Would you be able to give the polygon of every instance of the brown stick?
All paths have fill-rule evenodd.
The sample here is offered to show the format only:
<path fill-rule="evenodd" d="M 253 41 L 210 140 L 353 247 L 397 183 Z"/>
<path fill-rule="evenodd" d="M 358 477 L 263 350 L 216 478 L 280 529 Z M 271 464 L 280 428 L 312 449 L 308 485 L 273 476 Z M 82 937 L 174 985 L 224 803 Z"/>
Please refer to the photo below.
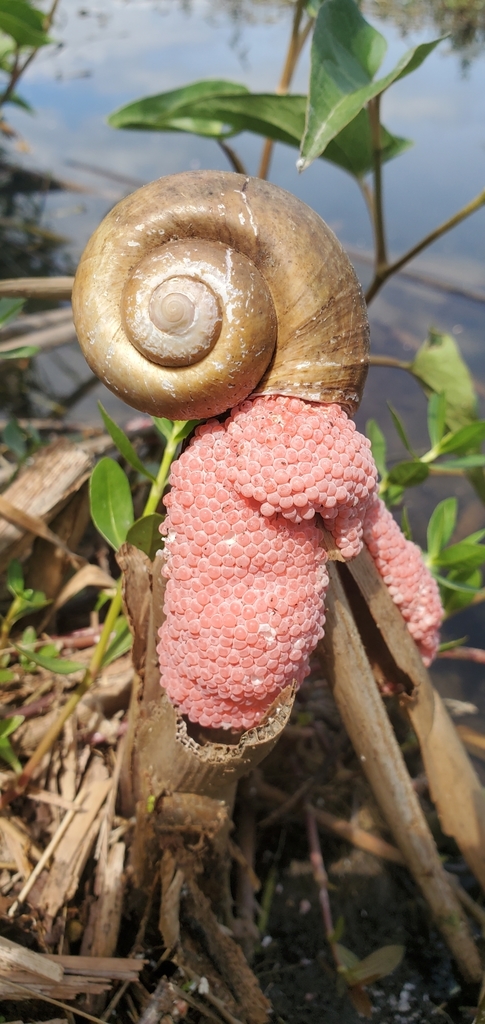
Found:
<path fill-rule="evenodd" d="M 473 981 L 480 981 L 482 970 L 479 955 L 458 900 L 447 878 L 432 836 L 416 796 L 399 747 L 385 710 L 335 564 L 329 562 L 327 566 L 330 578 L 328 596 L 325 647 L 327 653 L 327 672 L 344 724 L 377 800 L 408 866 L 429 904 L 438 925 L 464 976 Z"/>
<path fill-rule="evenodd" d="M 66 277 L 36 278 L 22 278 L 6 279 L 0 282 L 0 296 L 16 298 L 36 298 L 61 300 L 70 300 L 74 278 L 65 276 Z"/>
<path fill-rule="evenodd" d="M 410 696 L 403 694 L 400 702 L 408 714 L 420 744 L 431 796 L 436 806 L 443 831 L 455 839 L 465 859 L 481 885 L 485 889 L 485 800 L 482 787 L 443 703 L 433 686 L 416 647 L 410 636 L 401 614 L 391 598 L 378 573 L 370 553 L 365 548 L 356 559 L 348 563 L 348 567 L 359 588 L 397 666 L 410 680 Z"/>

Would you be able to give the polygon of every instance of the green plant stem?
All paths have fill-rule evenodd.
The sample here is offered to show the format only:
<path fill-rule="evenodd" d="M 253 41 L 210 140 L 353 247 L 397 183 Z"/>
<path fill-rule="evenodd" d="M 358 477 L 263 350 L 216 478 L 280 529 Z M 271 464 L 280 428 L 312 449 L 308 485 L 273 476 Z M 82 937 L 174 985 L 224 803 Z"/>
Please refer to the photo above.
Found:
<path fill-rule="evenodd" d="M 291 35 L 283 69 L 279 83 L 275 91 L 277 95 L 283 95 L 287 93 L 301 52 L 315 21 L 311 17 L 300 32 L 301 21 L 304 11 L 304 0 L 297 0 L 294 13 Z M 263 148 L 258 174 L 259 178 L 266 180 L 269 172 L 269 168 L 275 141 L 266 138 Z"/>
<path fill-rule="evenodd" d="M 152 485 L 149 494 L 145 507 L 143 511 L 143 516 L 147 516 L 155 512 L 163 494 L 168 478 L 170 467 L 176 453 L 177 445 L 176 437 L 177 430 L 174 424 L 170 437 L 167 441 L 158 473 L 156 479 Z"/>
<path fill-rule="evenodd" d="M 372 205 L 370 208 L 373 215 L 372 219 L 375 241 L 375 275 L 377 276 L 384 272 L 388 264 L 384 220 L 383 197 L 381 128 L 380 117 L 380 94 L 368 102 L 368 114 L 371 132 L 373 151 L 374 173 L 374 188 Z"/>
<path fill-rule="evenodd" d="M 374 366 L 381 366 L 401 369 L 413 373 L 412 364 L 408 362 L 399 360 L 393 357 L 377 355 L 370 355 L 369 360 L 369 365 Z"/>
<path fill-rule="evenodd" d="M 3 619 L 0 629 L 0 651 L 3 651 L 7 647 L 11 629 L 15 621 L 15 619 L 21 603 L 19 598 L 15 598 Z"/>
<path fill-rule="evenodd" d="M 226 156 L 235 172 L 247 176 L 248 173 L 243 163 L 234 149 L 230 146 L 222 138 L 217 140 L 219 146 Z"/>
<path fill-rule="evenodd" d="M 394 262 L 381 267 L 380 271 L 376 272 L 374 279 L 368 289 L 366 295 L 366 300 L 369 304 L 389 277 L 395 274 L 407 263 L 429 246 L 480 208 L 485 205 L 485 189 L 483 189 L 474 199 L 463 207 L 459 211 L 436 228 Z"/>
<path fill-rule="evenodd" d="M 0 799 L 0 810 L 8 806 L 10 802 L 22 793 L 30 782 L 35 771 L 60 734 L 65 724 L 86 692 L 90 687 L 98 674 L 112 634 L 114 626 L 122 608 L 121 587 L 121 577 L 115 595 L 111 602 L 103 627 L 100 638 L 96 646 L 88 666 L 81 681 L 62 709 L 57 719 L 48 730 L 31 757 L 26 764 L 12 787 L 7 790 Z"/>

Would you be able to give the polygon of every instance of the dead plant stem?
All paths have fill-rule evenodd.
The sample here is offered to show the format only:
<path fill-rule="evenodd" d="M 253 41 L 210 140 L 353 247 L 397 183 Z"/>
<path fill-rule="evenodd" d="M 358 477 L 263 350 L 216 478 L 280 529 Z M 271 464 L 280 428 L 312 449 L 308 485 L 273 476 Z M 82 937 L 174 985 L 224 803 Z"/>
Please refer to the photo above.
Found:
<path fill-rule="evenodd" d="M 279 83 L 275 91 L 277 95 L 285 95 L 288 91 L 300 55 L 314 22 L 313 18 L 309 19 L 300 32 L 300 27 L 305 5 L 304 0 L 296 0 L 291 35 L 283 69 Z M 274 143 L 273 139 L 266 139 L 264 145 L 257 177 L 265 180 L 268 174 Z"/>

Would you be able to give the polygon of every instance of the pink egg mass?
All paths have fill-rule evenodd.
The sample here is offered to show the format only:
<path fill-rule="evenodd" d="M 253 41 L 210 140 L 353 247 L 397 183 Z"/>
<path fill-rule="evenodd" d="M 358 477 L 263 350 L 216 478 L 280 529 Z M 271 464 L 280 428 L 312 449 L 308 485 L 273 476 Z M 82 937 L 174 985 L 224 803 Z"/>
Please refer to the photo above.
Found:
<path fill-rule="evenodd" d="M 168 513 L 162 529 L 165 539 L 167 585 L 159 648 L 162 683 L 170 700 L 190 720 L 206 727 L 245 730 L 258 725 L 282 690 L 292 683 L 300 684 L 309 671 L 309 657 L 324 633 L 324 601 L 328 578 L 318 514 L 345 558 L 355 557 L 365 541 L 392 596 L 401 611 L 426 663 L 435 655 L 442 612 L 437 585 L 422 562 L 420 548 L 406 540 L 376 493 L 377 473 L 368 442 L 338 405 L 318 405 L 287 396 L 253 397 L 232 410 L 225 422 L 212 420 L 197 428 L 191 443 L 170 470 L 171 492 L 164 498 Z"/>

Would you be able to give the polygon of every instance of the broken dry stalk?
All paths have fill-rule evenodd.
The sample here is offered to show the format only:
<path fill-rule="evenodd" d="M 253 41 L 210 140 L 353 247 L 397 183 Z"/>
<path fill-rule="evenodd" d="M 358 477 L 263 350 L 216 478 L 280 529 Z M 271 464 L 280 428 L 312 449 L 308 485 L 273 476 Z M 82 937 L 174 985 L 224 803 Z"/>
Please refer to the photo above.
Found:
<path fill-rule="evenodd" d="M 428 902 L 439 927 L 464 976 L 471 981 L 480 981 L 482 969 L 479 955 L 456 895 L 446 875 L 432 836 L 414 790 L 400 749 L 388 718 L 335 564 L 329 562 L 328 567 L 331 583 L 328 593 L 326 634 L 324 644 L 327 672 L 342 719 L 374 794 L 408 866 Z"/>

